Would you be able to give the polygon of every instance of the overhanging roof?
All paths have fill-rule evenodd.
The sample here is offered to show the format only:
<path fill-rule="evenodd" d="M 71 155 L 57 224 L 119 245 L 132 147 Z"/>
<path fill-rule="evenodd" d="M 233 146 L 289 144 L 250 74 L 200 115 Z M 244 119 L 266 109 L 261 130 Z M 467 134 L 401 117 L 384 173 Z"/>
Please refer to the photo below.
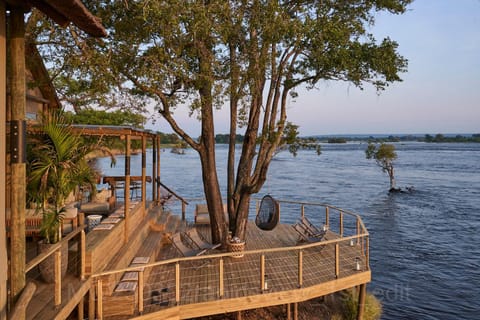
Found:
<path fill-rule="evenodd" d="M 149 130 L 141 129 L 128 126 L 101 125 L 92 125 L 76 124 L 70 125 L 74 131 L 83 135 L 94 136 L 124 136 L 129 135 L 133 137 L 140 137 L 144 136 L 149 137 L 153 137 L 159 133 Z"/>
<path fill-rule="evenodd" d="M 75 133 L 86 136 L 113 136 L 120 137 L 129 135 L 133 138 L 148 137 L 153 137 L 159 134 L 151 130 L 136 128 L 129 126 L 102 125 L 74 124 L 70 125 L 70 126 Z M 27 131 L 31 133 L 37 133 L 41 132 L 41 125 L 37 124 L 32 124 L 30 123 L 27 128 Z"/>
<path fill-rule="evenodd" d="M 33 7 L 37 8 L 53 20 L 62 27 L 66 27 L 71 22 L 90 35 L 96 37 L 102 37 L 108 35 L 99 18 L 95 17 L 84 5 L 80 0 L 7 0 L 7 3 L 11 6 L 19 6 L 29 10 Z"/>

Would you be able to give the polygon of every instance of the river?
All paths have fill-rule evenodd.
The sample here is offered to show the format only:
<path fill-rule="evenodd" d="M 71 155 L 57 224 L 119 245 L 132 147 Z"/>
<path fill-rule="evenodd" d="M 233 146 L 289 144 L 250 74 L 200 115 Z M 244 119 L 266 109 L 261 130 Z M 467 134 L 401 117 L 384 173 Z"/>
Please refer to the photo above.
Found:
<path fill-rule="evenodd" d="M 366 160 L 364 151 L 366 147 L 365 143 L 328 144 L 322 145 L 322 154 L 318 157 L 314 151 L 301 151 L 296 158 L 286 152 L 279 153 L 272 161 L 267 180 L 260 195 L 268 194 L 281 199 L 328 203 L 360 214 L 370 234 L 372 281 L 367 288 L 381 300 L 384 308 L 382 319 L 478 319 L 480 312 L 480 144 L 430 144 L 417 142 L 395 143 L 398 156 L 395 166 L 398 187 L 414 186 L 414 192 L 402 194 L 388 194 L 388 176 L 371 160 Z M 161 153 L 161 181 L 186 198 L 202 198 L 200 163 L 197 154 L 191 149 L 184 155 L 173 154 L 167 150 Z M 219 145 L 217 149 L 218 169 L 221 187 L 225 191 L 227 146 Z M 123 174 L 123 159 L 119 156 L 117 167 L 112 169 L 107 159 L 100 159 L 99 164 L 106 175 Z M 139 156 L 132 156 L 132 175 L 139 175 L 141 161 Z M 282 213 L 282 222 L 291 224 L 296 218 Z M 149 152 L 147 166 L 151 158 Z"/>

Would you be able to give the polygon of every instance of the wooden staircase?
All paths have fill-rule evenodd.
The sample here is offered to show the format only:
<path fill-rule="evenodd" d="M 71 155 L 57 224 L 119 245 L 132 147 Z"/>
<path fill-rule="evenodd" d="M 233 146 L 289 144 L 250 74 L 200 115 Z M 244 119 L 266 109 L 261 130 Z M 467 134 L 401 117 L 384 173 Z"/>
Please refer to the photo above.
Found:
<path fill-rule="evenodd" d="M 168 243 L 168 235 L 173 233 L 185 231 L 187 227 L 186 221 L 182 221 L 180 217 L 169 212 L 163 211 L 161 207 L 155 207 L 150 209 L 143 223 L 137 229 L 134 233 L 136 236 L 129 241 L 115 256 L 110 262 L 105 270 L 119 270 L 127 268 L 133 264 L 135 258 L 141 258 L 148 262 L 154 262 L 165 244 Z M 125 271 L 102 277 L 103 299 L 103 317 L 112 319 L 121 316 L 130 316 L 135 313 L 138 303 L 138 277 L 137 272 L 131 272 Z M 144 273 L 144 277 L 145 283 L 148 283 L 149 274 L 152 268 L 145 268 Z"/>

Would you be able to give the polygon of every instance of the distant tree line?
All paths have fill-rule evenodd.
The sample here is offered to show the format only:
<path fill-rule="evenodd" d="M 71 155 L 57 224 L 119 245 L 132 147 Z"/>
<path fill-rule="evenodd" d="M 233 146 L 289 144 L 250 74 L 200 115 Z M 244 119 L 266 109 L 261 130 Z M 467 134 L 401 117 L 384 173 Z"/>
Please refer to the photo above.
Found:
<path fill-rule="evenodd" d="M 473 142 L 480 143 L 480 134 L 464 135 L 447 135 L 439 134 L 433 135 L 427 134 L 423 136 L 417 135 L 401 135 L 397 136 L 393 135 L 378 137 L 380 136 L 353 136 L 337 137 L 333 137 L 325 136 L 327 137 L 318 136 L 308 137 L 314 139 L 319 142 L 334 143 L 345 143 L 348 141 L 365 141 L 375 143 L 381 143 L 404 142 L 408 141 L 429 142 L 433 143 L 448 142 L 459 142 L 457 143 L 466 142 Z"/>
<path fill-rule="evenodd" d="M 425 142 L 432 142 L 436 143 L 441 142 L 475 142 L 480 143 L 480 134 L 474 134 L 470 136 L 457 135 L 455 136 L 445 136 L 442 134 L 437 134 L 434 136 L 427 134 L 424 139 Z"/>

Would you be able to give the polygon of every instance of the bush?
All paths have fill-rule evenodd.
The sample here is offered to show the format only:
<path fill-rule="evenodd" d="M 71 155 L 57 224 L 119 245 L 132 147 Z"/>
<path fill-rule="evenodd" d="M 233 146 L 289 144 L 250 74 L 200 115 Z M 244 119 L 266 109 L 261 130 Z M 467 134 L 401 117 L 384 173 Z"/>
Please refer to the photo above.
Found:
<path fill-rule="evenodd" d="M 356 289 L 351 289 L 344 292 L 343 305 L 344 319 L 348 320 L 352 320 L 357 319 L 358 299 L 358 293 Z M 380 301 L 372 294 L 367 292 L 365 300 L 365 304 L 364 315 L 363 319 L 368 320 L 375 320 L 380 319 L 382 312 L 382 306 Z"/>

